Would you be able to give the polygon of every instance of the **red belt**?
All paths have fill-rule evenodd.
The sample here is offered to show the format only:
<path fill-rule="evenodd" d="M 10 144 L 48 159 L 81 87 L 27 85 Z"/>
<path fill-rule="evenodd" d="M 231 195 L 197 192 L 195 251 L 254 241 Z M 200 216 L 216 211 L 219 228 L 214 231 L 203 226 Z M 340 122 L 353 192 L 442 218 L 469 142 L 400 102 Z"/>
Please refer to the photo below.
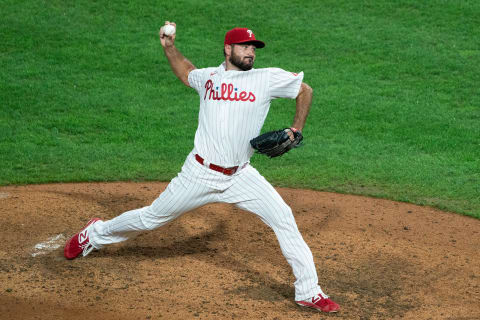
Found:
<path fill-rule="evenodd" d="M 213 170 L 224 174 L 229 176 L 235 174 L 238 170 L 239 166 L 232 167 L 228 168 L 226 168 L 213 164 L 209 164 L 208 167 Z M 203 165 L 204 165 L 204 159 L 200 156 L 197 154 L 195 154 L 195 157 L 198 162 Z M 241 167 L 243 168 L 246 164 Z"/>

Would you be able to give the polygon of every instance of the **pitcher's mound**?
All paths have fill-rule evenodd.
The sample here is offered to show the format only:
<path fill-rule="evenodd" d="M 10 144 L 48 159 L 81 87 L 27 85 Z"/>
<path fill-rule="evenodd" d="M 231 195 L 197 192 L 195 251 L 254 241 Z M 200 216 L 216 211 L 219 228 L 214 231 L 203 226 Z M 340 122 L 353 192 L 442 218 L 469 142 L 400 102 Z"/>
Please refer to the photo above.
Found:
<path fill-rule="evenodd" d="M 324 319 L 330 316 L 299 308 L 294 302 L 293 275 L 279 248 L 275 235 L 258 217 L 229 205 L 212 204 L 188 213 L 166 226 L 139 236 L 126 242 L 95 251 L 85 258 L 68 261 L 63 258 L 63 246 L 66 240 L 81 229 L 91 217 L 110 219 L 128 210 L 149 205 L 166 187 L 165 183 L 87 183 L 0 187 L 0 316 L 6 319 L 307 319 Z M 340 319 L 480 319 L 480 220 L 418 206 L 362 197 L 293 189 L 277 189 L 293 210 L 299 229 L 313 253 L 321 286 L 342 308 L 334 317 Z"/>

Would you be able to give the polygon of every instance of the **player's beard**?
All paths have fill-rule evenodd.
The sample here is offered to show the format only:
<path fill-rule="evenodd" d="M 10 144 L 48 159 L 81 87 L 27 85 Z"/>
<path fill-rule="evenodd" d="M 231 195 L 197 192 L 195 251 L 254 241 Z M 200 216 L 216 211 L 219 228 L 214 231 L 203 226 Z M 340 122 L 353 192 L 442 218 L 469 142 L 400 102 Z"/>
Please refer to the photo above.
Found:
<path fill-rule="evenodd" d="M 232 50 L 232 53 L 229 59 L 230 62 L 235 66 L 244 71 L 252 70 L 254 62 L 254 57 L 246 58 L 250 56 L 244 57 L 243 58 L 235 54 L 234 50 Z"/>

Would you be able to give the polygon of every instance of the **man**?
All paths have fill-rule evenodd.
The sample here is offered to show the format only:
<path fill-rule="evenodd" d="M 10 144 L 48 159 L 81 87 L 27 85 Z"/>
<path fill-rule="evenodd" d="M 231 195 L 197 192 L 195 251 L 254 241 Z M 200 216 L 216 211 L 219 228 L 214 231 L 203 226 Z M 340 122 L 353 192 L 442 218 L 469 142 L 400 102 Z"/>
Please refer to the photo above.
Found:
<path fill-rule="evenodd" d="M 311 251 L 301 236 L 290 208 L 271 185 L 248 162 L 254 152 L 248 141 L 259 135 L 270 106 L 270 100 L 277 98 L 296 98 L 296 111 L 291 131 L 303 129 L 312 102 L 312 89 L 303 82 L 303 73 L 295 74 L 276 68 L 253 69 L 257 48 L 263 48 L 266 44 L 256 39 L 252 31 L 246 28 L 234 28 L 226 33 L 224 44 L 225 61 L 218 67 L 198 69 L 178 51 L 174 44 L 176 34 L 166 36 L 162 27 L 159 34 L 162 47 L 174 74 L 186 85 L 195 89 L 200 96 L 199 124 L 196 132 L 193 151 L 189 154 L 179 174 L 150 206 L 126 212 L 109 221 L 102 221 L 96 218 L 91 220 L 84 229 L 70 239 L 65 245 L 64 254 L 67 259 L 74 259 L 82 253 L 84 257 L 94 249 L 99 249 L 106 245 L 123 241 L 143 231 L 155 229 L 171 221 L 186 212 L 212 202 L 231 203 L 242 209 L 255 213 L 275 232 L 283 254 L 292 268 L 295 276 L 295 299 L 297 304 L 325 312 L 336 312 L 340 307 L 325 295 L 318 284 L 318 279 Z M 176 25 L 167 21 L 165 25 Z"/>

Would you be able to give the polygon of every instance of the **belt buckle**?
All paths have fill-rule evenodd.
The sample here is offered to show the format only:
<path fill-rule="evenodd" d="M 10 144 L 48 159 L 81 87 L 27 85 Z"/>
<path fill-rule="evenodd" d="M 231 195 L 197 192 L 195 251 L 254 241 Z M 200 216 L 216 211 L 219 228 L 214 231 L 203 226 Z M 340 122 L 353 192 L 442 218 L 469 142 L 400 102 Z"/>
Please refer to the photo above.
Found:
<path fill-rule="evenodd" d="M 231 167 L 229 168 L 224 168 L 223 172 L 222 173 L 226 175 L 232 175 L 236 173 L 238 169 L 238 167 Z"/>

